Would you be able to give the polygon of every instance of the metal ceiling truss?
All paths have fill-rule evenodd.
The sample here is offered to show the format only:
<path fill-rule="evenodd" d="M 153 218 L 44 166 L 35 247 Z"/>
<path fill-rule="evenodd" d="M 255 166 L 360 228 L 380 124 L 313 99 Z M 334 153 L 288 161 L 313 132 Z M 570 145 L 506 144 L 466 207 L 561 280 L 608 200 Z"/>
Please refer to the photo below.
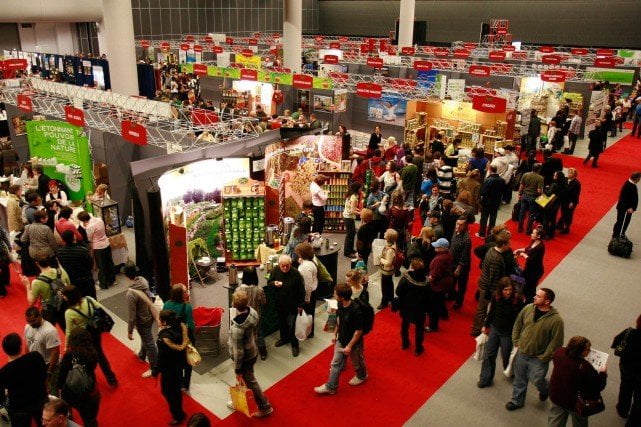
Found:
<path fill-rule="evenodd" d="M 144 98 L 129 97 L 109 92 L 94 90 L 90 99 L 78 86 L 48 82 L 44 86 L 41 79 L 28 78 L 22 80 L 19 87 L 0 86 L 0 90 L 6 103 L 18 106 L 17 96 L 21 94 L 30 95 L 32 102 L 33 112 L 66 120 L 64 106 L 82 104 L 86 126 L 110 133 L 121 135 L 121 122 L 127 120 L 144 125 L 147 131 L 147 143 L 164 149 L 168 152 L 186 152 L 218 145 L 223 145 L 257 137 L 256 119 L 239 117 L 208 124 L 196 124 L 192 122 L 192 109 L 179 109 L 169 104 L 160 102 L 156 104 Z M 207 132 L 212 138 L 197 137 L 201 132 Z"/>

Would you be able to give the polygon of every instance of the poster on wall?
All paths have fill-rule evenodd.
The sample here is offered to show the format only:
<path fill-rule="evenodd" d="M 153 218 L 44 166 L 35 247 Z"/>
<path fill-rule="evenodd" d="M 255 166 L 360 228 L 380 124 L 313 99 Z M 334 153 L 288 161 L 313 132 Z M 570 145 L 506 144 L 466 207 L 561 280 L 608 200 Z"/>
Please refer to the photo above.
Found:
<path fill-rule="evenodd" d="M 603 110 L 606 104 L 608 92 L 606 91 L 592 91 L 591 94 L 590 103 L 587 116 L 585 128 L 586 133 L 592 130 L 594 130 L 596 121 L 601 119 L 603 114 Z"/>
<path fill-rule="evenodd" d="M 270 145 L 265 148 L 265 178 L 267 198 L 267 222 L 277 222 L 279 214 L 279 204 L 284 204 L 284 216 L 295 217 L 300 213 L 304 201 L 310 199 L 309 187 L 313 179 L 317 175 L 318 164 L 322 163 L 333 170 L 340 171 L 341 163 L 341 152 L 342 138 L 331 135 L 310 135 L 297 138 L 287 143 L 278 143 Z"/>
<path fill-rule="evenodd" d="M 162 201 L 162 212 L 167 225 L 171 224 L 186 228 L 188 251 L 197 248 L 209 252 L 211 257 L 224 256 L 223 242 L 221 238 L 223 217 L 222 194 L 223 187 L 228 183 L 240 179 L 248 179 L 250 172 L 248 158 L 225 158 L 219 160 L 211 159 L 195 162 L 164 173 L 158 180 L 158 184 Z"/>
<path fill-rule="evenodd" d="M 453 100 L 462 100 L 465 96 L 465 79 L 449 79 L 447 82 L 447 86 L 446 97 Z"/>
<path fill-rule="evenodd" d="M 407 101 L 394 95 L 384 94 L 381 98 L 375 99 L 370 99 L 368 105 L 368 120 L 372 121 L 385 123 L 400 126 L 404 126 L 405 117 L 407 106 Z"/>
<path fill-rule="evenodd" d="M 347 105 L 348 91 L 346 90 L 334 90 L 334 112 L 345 112 L 347 109 Z"/>
<path fill-rule="evenodd" d="M 18 115 L 20 116 L 15 116 L 11 119 L 14 130 L 16 136 L 24 135 L 26 132 L 26 116 L 22 115 Z"/>
<path fill-rule="evenodd" d="M 333 97 L 329 96 L 314 94 L 313 99 L 314 111 L 321 112 L 333 112 L 334 110 Z"/>
<path fill-rule="evenodd" d="M 43 165 L 45 174 L 64 183 L 68 189 L 68 198 L 73 201 L 80 201 L 84 200 L 88 192 L 92 192 L 94 187 L 92 161 L 87 137 L 82 128 L 74 126 L 66 122 L 54 121 L 30 121 L 26 123 L 30 155 L 32 162 Z"/>

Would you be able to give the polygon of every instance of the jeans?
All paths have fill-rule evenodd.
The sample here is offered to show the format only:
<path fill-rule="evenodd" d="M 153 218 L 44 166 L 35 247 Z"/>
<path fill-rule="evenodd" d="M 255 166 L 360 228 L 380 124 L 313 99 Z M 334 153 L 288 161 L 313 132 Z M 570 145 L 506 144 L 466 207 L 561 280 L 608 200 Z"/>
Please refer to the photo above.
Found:
<path fill-rule="evenodd" d="M 394 297 L 394 293 L 393 274 L 383 274 L 381 270 L 381 287 L 382 297 L 381 304 L 386 305 L 391 302 Z"/>
<path fill-rule="evenodd" d="M 344 255 L 348 256 L 354 253 L 354 242 L 356 234 L 355 220 L 351 218 L 344 218 L 345 229 L 346 231 L 344 249 Z"/>
<path fill-rule="evenodd" d="M 629 414 L 628 422 L 626 423 L 626 427 L 630 427 L 641 424 L 641 372 L 636 368 L 625 367 L 620 363 L 621 379 L 618 400 L 616 407 L 619 414 Z"/>
<path fill-rule="evenodd" d="M 531 233 L 533 222 L 538 216 L 539 211 L 538 206 L 535 201 L 536 197 L 524 194 L 521 199 L 521 207 L 519 215 L 518 228 L 519 231 L 522 231 L 525 220 L 526 212 L 528 215 L 527 220 L 527 225 L 526 229 L 529 235 L 530 231 Z"/>
<path fill-rule="evenodd" d="M 576 412 L 569 411 L 553 403 L 551 405 L 548 416 L 548 427 L 565 427 L 567 423 L 568 415 L 572 420 L 572 427 L 588 427 L 588 417 L 579 416 Z"/>
<path fill-rule="evenodd" d="M 335 344 L 334 352 L 334 356 L 330 366 L 330 372 L 327 384 L 326 385 L 328 389 L 335 390 L 338 388 L 339 378 L 348 356 L 343 352 L 344 348 L 341 343 L 337 340 Z M 365 379 L 367 376 L 367 372 L 365 364 L 363 339 L 361 338 L 353 347 L 349 355 L 353 365 L 356 375 L 360 379 Z"/>
<path fill-rule="evenodd" d="M 256 361 L 256 357 L 252 359 L 247 361 L 243 361 L 241 365 L 241 374 L 245 383 L 248 388 L 252 390 L 258 408 L 262 411 L 269 409 L 271 405 L 267 398 L 265 396 L 262 390 L 255 377 L 254 372 L 254 365 Z"/>
<path fill-rule="evenodd" d="M 532 382 L 541 394 L 548 394 L 549 382 L 545 379 L 548 370 L 549 364 L 543 362 L 535 356 L 531 356 L 518 352 L 514 361 L 514 372 L 515 376 L 513 386 L 513 392 L 511 402 L 521 408 L 524 404 L 527 392 L 528 380 Z"/>
<path fill-rule="evenodd" d="M 617 219 L 613 229 L 612 237 L 618 237 L 625 234 L 629 225 L 631 218 L 632 214 L 628 214 L 626 209 L 617 209 Z"/>
<path fill-rule="evenodd" d="M 469 279 L 470 269 L 462 269 L 458 277 L 454 276 L 455 301 L 456 304 L 461 305 L 463 304 L 464 298 L 466 292 Z"/>
<path fill-rule="evenodd" d="M 181 389 L 182 371 L 179 367 L 170 367 L 166 372 L 162 372 L 160 381 L 162 394 L 165 398 L 168 404 L 173 420 L 180 421 L 186 418 L 186 414 L 183 409 L 182 404 L 182 393 Z"/>
<path fill-rule="evenodd" d="M 511 334 L 503 334 L 497 331 L 494 325 L 492 324 L 486 345 L 486 356 L 482 363 L 482 367 L 480 375 L 480 383 L 486 385 L 492 384 L 495 373 L 496 365 L 496 360 L 499 348 L 500 348 L 504 368 L 507 366 L 512 348 L 512 343 Z"/>
<path fill-rule="evenodd" d="M 402 317 L 401 328 L 401 333 L 402 345 L 405 347 L 409 347 L 410 343 L 409 334 L 410 323 L 414 324 L 415 330 L 415 351 L 423 351 L 424 330 L 425 324 L 425 317 L 423 316 L 421 320 L 417 322 L 415 321 L 410 321 L 407 317 Z"/>
<path fill-rule="evenodd" d="M 489 230 L 490 231 L 493 229 L 496 223 L 498 207 L 489 207 L 483 206 L 481 214 L 480 223 L 479 236 L 483 237 L 487 235 Z M 488 217 L 489 219 L 489 226 L 488 223 Z"/>
<path fill-rule="evenodd" d="M 116 282 L 114 267 L 111 251 L 110 247 L 102 249 L 93 249 L 94 256 L 98 269 L 98 273 L 100 286 L 103 290 L 107 288 Z"/>
<path fill-rule="evenodd" d="M 568 133 L 568 134 L 570 145 L 569 144 L 568 154 L 574 154 L 575 149 L 578 137 L 578 135 L 571 132 Z"/>
<path fill-rule="evenodd" d="M 150 367 L 156 366 L 157 356 L 158 358 L 158 352 L 152 331 L 152 327 L 153 323 L 146 325 L 136 325 L 136 328 L 141 339 L 141 348 L 138 354 L 139 358 L 143 360 L 147 357 Z"/>
<path fill-rule="evenodd" d="M 325 211 L 324 206 L 312 206 L 313 222 L 313 232 L 321 234 L 323 233 L 324 226 L 325 220 Z"/>
<path fill-rule="evenodd" d="M 185 361 L 184 365 L 182 369 L 183 370 L 182 381 L 182 388 L 189 390 L 190 386 L 191 377 L 193 368 Z M 188 328 L 188 336 L 190 341 L 194 346 L 196 345 L 195 332 L 192 328 Z"/>
<path fill-rule="evenodd" d="M 280 311 L 278 313 L 280 333 L 280 340 L 284 343 L 291 343 L 292 348 L 298 348 L 299 343 L 294 334 L 295 322 L 297 313 L 291 313 Z"/>

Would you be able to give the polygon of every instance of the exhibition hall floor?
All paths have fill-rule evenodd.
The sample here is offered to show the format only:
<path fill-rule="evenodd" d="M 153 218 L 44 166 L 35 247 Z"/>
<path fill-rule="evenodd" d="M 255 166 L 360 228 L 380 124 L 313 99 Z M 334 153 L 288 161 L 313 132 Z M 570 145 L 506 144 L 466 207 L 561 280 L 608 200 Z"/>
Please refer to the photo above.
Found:
<path fill-rule="evenodd" d="M 531 386 L 525 408 L 510 413 L 503 408 L 511 394 L 511 382 L 498 371 L 493 387 L 480 390 L 476 386 L 481 364 L 471 359 L 475 341 L 468 335 L 475 304 L 473 297 L 479 270 L 475 268 L 472 273 L 465 303 L 462 311 L 451 311 L 449 321 L 443 321 L 440 332 L 426 335 L 426 353 L 419 358 L 400 348 L 400 319 L 388 309 L 377 315 L 374 329 L 366 338 L 366 360 L 370 378 L 358 388 L 346 384 L 354 373 L 349 366 L 343 376 L 336 396 L 314 396 L 313 388 L 327 379 L 332 352 L 329 334 L 322 332 L 325 317 L 320 306 L 317 312 L 315 337 L 301 344 L 299 357 L 293 359 L 289 346 L 274 348 L 276 333 L 267 338 L 269 358 L 256 364 L 256 375 L 276 410 L 272 416 L 259 422 L 274 425 L 306 424 L 311 425 L 353 425 L 360 422 L 377 425 L 489 425 L 502 426 L 523 425 L 546 426 L 549 402 L 540 403 L 535 389 Z M 576 157 L 563 156 L 565 166 L 577 167 L 583 191 L 571 234 L 546 242 L 546 277 L 541 285 L 555 289 L 558 298 L 555 304 L 565 321 L 565 343 L 572 335 L 586 335 L 595 348 L 607 352 L 613 336 L 632 323 L 641 312 L 641 301 L 637 287 L 641 267 L 636 252 L 629 261 L 608 255 L 606 249 L 615 215 L 613 209 L 620 187 L 632 171 L 640 168 L 641 140 L 627 136 L 620 139 L 611 138 L 597 170 L 583 166 L 578 155 L 584 154 L 585 142 L 580 142 Z M 125 284 L 120 285 L 98 294 L 117 319 L 112 336 L 105 337 L 106 352 L 121 383 L 117 389 L 110 389 L 98 372 L 102 401 L 99 419 L 102 425 L 165 425 L 170 416 L 156 381 L 139 377 L 146 367 L 134 357 L 132 350 L 139 347 L 139 340 L 127 341 L 123 312 Z M 184 399 L 187 413 L 205 410 L 212 420 L 231 425 L 248 425 L 248 419 L 227 409 L 228 387 L 235 379 L 231 363 L 223 362 L 209 370 L 196 368 L 192 379 L 191 398 Z M 9 296 L 0 302 L 3 313 L 0 333 L 22 332 L 24 325 L 22 314 L 27 305 L 24 291 L 14 275 L 13 286 L 9 288 Z M 603 393 L 607 410 L 591 419 L 591 425 L 602 426 L 624 425 L 614 409 L 619 384 L 618 359 L 611 355 L 607 388 Z M 193 290 L 194 306 L 213 306 L 226 296 L 226 276 L 204 289 L 195 284 Z M 380 274 L 370 275 L 370 296 L 375 307 L 380 300 Z M 516 235 L 514 223 L 508 222 L 513 232 L 513 248 L 523 247 L 529 239 L 524 234 Z M 628 236 L 639 245 L 639 219 L 634 215 Z M 343 277 L 350 260 L 339 255 L 339 277 Z M 501 207 L 499 220 L 507 220 L 512 206 Z M 342 243 L 342 235 L 337 235 L 332 239 Z M 473 237 L 473 246 L 480 244 L 480 239 Z"/>

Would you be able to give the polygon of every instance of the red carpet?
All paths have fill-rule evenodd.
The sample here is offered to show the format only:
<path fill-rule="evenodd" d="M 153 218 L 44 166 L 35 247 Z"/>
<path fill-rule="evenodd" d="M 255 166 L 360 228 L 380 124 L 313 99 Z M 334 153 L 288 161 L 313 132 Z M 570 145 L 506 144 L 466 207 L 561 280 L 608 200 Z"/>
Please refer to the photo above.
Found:
<path fill-rule="evenodd" d="M 354 375 L 351 366 L 343 373 L 338 393 L 334 396 L 315 396 L 312 388 L 326 381 L 332 356 L 332 348 L 327 349 L 268 389 L 266 393 L 276 409 L 274 414 L 261 422 L 270 425 L 291 425 L 297 423 L 308 425 L 353 425 L 356 420 L 367 420 L 376 425 L 400 425 L 406 421 L 451 377 L 473 352 L 474 342 L 468 334 L 475 306 L 473 296 L 479 272 L 476 267 L 472 270 L 466 302 L 461 312 L 451 312 L 451 320 L 442 322 L 440 333 L 426 335 L 426 353 L 418 358 L 400 348 L 400 319 L 388 310 L 377 315 L 374 329 L 366 338 L 366 360 L 370 379 L 360 387 L 351 387 L 346 382 Z M 641 146 L 636 138 L 626 137 L 608 148 L 601 158 L 598 170 L 583 166 L 580 159 L 563 155 L 564 167 L 577 167 L 583 190 L 571 233 L 547 242 L 545 264 L 547 274 L 573 249 L 615 203 L 621 186 L 630 173 L 638 167 L 638 159 L 641 155 Z M 99 372 L 98 377 L 103 397 L 99 419 L 103 426 L 113 426 L 121 424 L 147 426 L 164 425 L 170 419 L 166 404 L 155 381 L 141 379 L 139 375 L 146 368 L 134 358 L 131 350 L 113 337 L 105 337 L 106 352 L 121 383 L 117 389 L 110 390 Z M 24 291 L 13 274 L 14 285 L 9 288 L 9 296 L 0 301 L 3 317 L 0 334 L 23 330 L 24 323 L 22 314 L 27 305 Z M 186 398 L 184 402 L 186 412 L 205 411 L 213 421 L 218 419 L 190 398 Z M 529 240 L 528 236 L 515 234 L 515 224 L 510 222 L 509 226 L 513 233 L 513 248 L 523 247 Z M 250 421 L 243 415 L 235 414 L 223 420 L 222 424 L 247 425 Z M 553 286 L 558 294 L 563 292 L 562 285 Z M 480 244 L 481 240 L 473 237 L 474 246 Z M 477 227 L 473 225 L 470 231 L 474 233 Z M 604 252 L 607 242 L 603 242 Z"/>

